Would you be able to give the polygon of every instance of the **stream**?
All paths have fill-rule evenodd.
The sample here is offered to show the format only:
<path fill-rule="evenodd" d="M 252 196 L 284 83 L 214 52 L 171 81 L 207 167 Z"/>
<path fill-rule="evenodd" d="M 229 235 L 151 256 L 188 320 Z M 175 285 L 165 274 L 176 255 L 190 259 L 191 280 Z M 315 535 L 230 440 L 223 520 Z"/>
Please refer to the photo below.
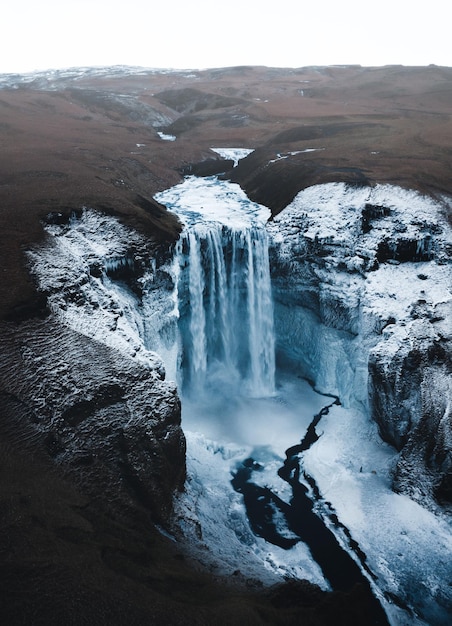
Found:
<path fill-rule="evenodd" d="M 342 526 L 332 510 L 328 516 L 336 527 L 341 527 L 350 542 L 349 548 L 360 562 L 362 568 L 340 544 L 335 535 L 324 521 L 320 510 L 315 510 L 316 502 L 321 500 L 320 493 L 313 478 L 303 471 L 303 452 L 309 449 L 319 438 L 316 428 L 323 416 L 327 415 L 332 404 L 341 404 L 336 397 L 333 403 L 325 406 L 312 419 L 301 442 L 287 449 L 284 463 L 277 473 L 291 487 L 292 495 L 288 504 L 270 489 L 253 482 L 253 473 L 263 471 L 262 465 L 249 456 L 237 468 L 231 483 L 234 489 L 243 495 L 244 503 L 252 531 L 267 541 L 284 549 L 290 549 L 299 541 L 306 543 L 313 557 L 320 566 L 325 577 L 329 582 L 333 590 L 348 591 L 357 584 L 361 585 L 374 600 L 374 624 L 387 624 L 387 618 L 379 602 L 373 595 L 368 578 L 364 575 L 361 568 L 366 570 L 369 576 L 376 578 L 365 564 L 365 556 L 346 528 Z M 278 529 L 281 516 L 292 536 L 288 537 Z"/>

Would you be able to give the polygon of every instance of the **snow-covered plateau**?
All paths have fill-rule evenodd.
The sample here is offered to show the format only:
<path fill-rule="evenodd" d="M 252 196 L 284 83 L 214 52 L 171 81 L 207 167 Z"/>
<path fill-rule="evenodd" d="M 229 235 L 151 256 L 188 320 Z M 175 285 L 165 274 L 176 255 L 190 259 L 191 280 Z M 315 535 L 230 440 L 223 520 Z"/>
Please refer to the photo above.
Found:
<path fill-rule="evenodd" d="M 108 347 L 125 360 L 155 374 L 156 393 L 170 394 L 175 380 L 182 396 L 182 423 L 187 441 L 187 479 L 184 492 L 176 497 L 173 534 L 199 562 L 219 575 L 232 575 L 239 581 L 269 584 L 289 578 L 305 578 L 327 589 L 334 588 L 327 565 L 318 562 L 294 519 L 296 486 L 300 485 L 315 515 L 338 546 L 333 548 L 356 564 L 384 608 L 391 624 L 447 624 L 452 610 L 452 539 L 450 513 L 452 498 L 452 438 L 450 408 L 451 302 L 451 232 L 443 215 L 443 203 L 394 186 L 361 187 L 342 184 L 320 185 L 303 190 L 281 214 L 269 221 L 269 210 L 249 202 L 237 185 L 218 180 L 190 178 L 156 198 L 178 214 L 185 225 L 180 241 L 160 260 L 144 237 L 112 218 L 87 209 L 63 224 L 54 215 L 46 226 L 47 242 L 29 252 L 30 266 L 57 322 Z M 259 383 L 274 375 L 274 356 L 267 352 L 268 341 L 275 342 L 276 380 L 266 398 Z M 268 529 L 254 521 L 261 501 L 272 518 Z M 196 394 L 182 388 L 184 379 L 197 382 Z M 263 262 L 259 251 L 268 240 L 270 261 Z M 291 466 L 289 478 L 281 469 Z M 251 507 L 250 493 L 257 494 Z"/>

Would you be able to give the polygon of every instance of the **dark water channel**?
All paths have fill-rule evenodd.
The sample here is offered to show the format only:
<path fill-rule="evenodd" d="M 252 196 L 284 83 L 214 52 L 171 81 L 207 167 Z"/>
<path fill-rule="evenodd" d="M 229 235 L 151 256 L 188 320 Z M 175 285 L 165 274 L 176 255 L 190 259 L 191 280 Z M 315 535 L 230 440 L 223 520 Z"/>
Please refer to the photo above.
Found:
<path fill-rule="evenodd" d="M 286 458 L 277 474 L 291 487 L 292 493 L 289 503 L 284 501 L 270 489 L 253 482 L 253 473 L 262 471 L 263 467 L 250 456 L 239 465 L 231 482 L 234 489 L 243 495 L 247 515 L 252 531 L 267 541 L 284 549 L 289 549 L 301 540 L 305 543 L 334 591 L 349 591 L 356 585 L 360 585 L 369 595 L 374 605 L 374 619 L 372 624 L 389 624 L 386 615 L 380 603 L 372 592 L 369 580 L 363 573 L 362 569 L 366 571 L 370 578 L 376 578 L 365 564 L 366 556 L 352 538 L 347 528 L 340 523 L 330 504 L 322 502 L 329 510 L 328 517 L 332 525 L 340 529 L 347 538 L 350 550 L 354 553 L 361 564 L 361 568 L 346 550 L 342 548 L 335 535 L 315 509 L 316 502 L 320 502 L 322 498 L 314 479 L 302 469 L 302 456 L 319 438 L 315 427 L 334 404 L 341 404 L 336 397 L 333 402 L 323 408 L 312 420 L 301 442 L 287 449 Z M 282 517 L 289 533 L 281 531 L 279 521 Z"/>

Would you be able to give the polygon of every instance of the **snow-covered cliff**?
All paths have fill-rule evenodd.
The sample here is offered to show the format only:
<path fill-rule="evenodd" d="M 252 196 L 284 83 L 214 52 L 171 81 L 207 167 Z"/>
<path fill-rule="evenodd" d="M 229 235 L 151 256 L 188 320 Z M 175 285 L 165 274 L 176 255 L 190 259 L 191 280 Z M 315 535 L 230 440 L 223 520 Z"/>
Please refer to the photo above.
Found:
<path fill-rule="evenodd" d="M 67 221 L 57 214 L 48 215 L 47 241 L 29 252 L 30 268 L 47 300 L 49 314 L 42 320 L 33 319 L 19 324 L 2 324 L 2 357 L 0 368 L 2 387 L 17 406 L 16 414 L 31 422 L 53 458 L 84 483 L 84 488 L 112 501 L 128 498 L 145 505 L 159 522 L 166 522 L 171 508 L 174 491 L 182 487 L 185 476 L 185 441 L 180 425 L 180 403 L 175 383 L 167 380 L 161 358 L 151 347 L 165 353 L 164 339 L 160 344 L 156 338 L 168 336 L 174 328 L 173 285 L 164 267 L 157 267 L 158 252 L 145 238 L 112 217 L 85 210 Z M 153 309 L 147 311 L 151 299 Z"/>
<path fill-rule="evenodd" d="M 429 498 L 447 505 L 452 501 L 450 393 L 451 331 L 451 231 L 443 214 L 448 199 L 436 201 L 388 184 L 371 187 L 335 183 L 307 188 L 267 226 L 271 240 L 270 256 L 275 304 L 275 324 L 279 362 L 289 363 L 321 391 L 338 395 L 345 406 L 359 405 L 375 420 L 383 438 L 401 452 L 394 474 L 394 487 L 425 503 Z M 176 379 L 180 355 L 177 291 L 171 265 L 171 250 L 161 259 L 148 240 L 112 217 L 85 209 L 66 223 L 53 213 L 46 224 L 47 244 L 29 252 L 30 266 L 47 298 L 53 319 L 131 360 L 159 379 Z M 163 383 L 162 394 L 175 394 L 174 383 Z"/>
<path fill-rule="evenodd" d="M 322 391 L 337 394 L 346 406 L 360 405 L 366 409 L 377 423 L 382 437 L 402 452 L 394 476 L 394 487 L 425 503 L 431 498 L 450 504 L 452 491 L 451 456 L 452 426 L 450 417 L 452 336 L 450 327 L 452 274 L 450 264 L 452 234 L 443 213 L 448 201 L 444 198 L 436 202 L 411 191 L 388 185 L 358 186 L 336 183 L 312 187 L 300 192 L 293 202 L 268 225 L 272 240 L 271 261 L 274 289 L 277 342 L 280 359 L 293 365 Z"/>
<path fill-rule="evenodd" d="M 412 614 L 431 616 L 439 623 L 451 600 L 439 580 L 447 580 L 449 567 L 440 560 L 451 540 L 447 522 L 390 490 L 390 467 L 394 487 L 431 508 L 450 503 L 450 304 L 450 230 L 441 214 L 442 204 L 392 186 L 361 187 L 331 184 L 308 188 L 268 225 L 277 351 L 283 389 L 294 380 L 301 398 L 285 421 L 284 413 L 291 401 L 272 387 L 268 398 L 243 399 L 237 377 L 229 381 L 229 396 L 216 387 L 205 396 L 207 412 L 201 415 L 198 393 L 184 407 L 184 425 L 188 440 L 186 492 L 176 502 L 176 535 L 215 568 L 221 559 L 225 574 L 240 570 L 260 579 L 263 566 L 272 582 L 287 575 L 323 582 L 303 541 L 289 552 L 251 533 L 241 495 L 232 491 L 230 473 L 244 455 L 253 455 L 262 471 L 261 481 L 289 506 L 291 497 L 276 471 L 282 453 L 299 439 L 315 412 L 310 403 L 326 401 L 283 370 L 286 365 L 314 383 L 319 392 L 338 395 L 343 407 L 333 406 L 319 424 L 318 441 L 303 456 L 304 469 L 319 484 L 319 515 L 328 521 L 329 507 L 366 554 L 369 569 L 380 579 L 376 593 L 392 608 L 392 594 Z M 115 218 L 86 209 L 66 220 L 57 214 L 48 215 L 45 243 L 29 252 L 30 268 L 47 300 L 49 317 L 3 328 L 6 362 L 17 364 L 12 368 L 0 367 L 4 387 L 45 440 L 49 453 L 69 470 L 105 486 L 105 495 L 113 500 L 119 487 L 151 510 L 157 520 L 167 520 L 174 490 L 182 487 L 185 475 L 185 441 L 180 425 L 180 404 L 175 382 L 191 362 L 193 342 L 211 357 L 214 371 L 247 372 L 248 346 L 254 345 L 253 331 L 264 326 L 256 317 L 249 327 L 242 322 L 255 308 L 269 314 L 271 303 L 256 305 L 249 293 L 262 292 L 258 259 L 265 236 L 245 242 L 246 216 L 256 219 L 264 208 L 236 199 L 229 186 L 217 197 L 223 184 L 215 179 L 192 179 L 167 192 L 164 204 L 174 202 L 190 225 L 174 248 L 160 248 Z M 405 567 L 397 559 L 404 551 L 401 529 L 409 527 L 416 547 L 407 551 Z M 234 332 L 244 350 L 236 368 L 228 346 Z M 427 574 L 432 581 L 424 608 L 420 590 Z M 422 525 L 408 526 L 411 513 L 426 519 Z M 429 569 L 411 567 L 428 554 Z M 432 549 L 426 528 L 432 529 L 437 545 Z M 434 590 L 438 584 L 445 599 L 437 602 Z M 377 506 L 363 495 L 371 489 Z M 399 451 L 380 441 L 374 419 L 383 438 Z M 408 589 L 416 589 L 412 602 Z"/>

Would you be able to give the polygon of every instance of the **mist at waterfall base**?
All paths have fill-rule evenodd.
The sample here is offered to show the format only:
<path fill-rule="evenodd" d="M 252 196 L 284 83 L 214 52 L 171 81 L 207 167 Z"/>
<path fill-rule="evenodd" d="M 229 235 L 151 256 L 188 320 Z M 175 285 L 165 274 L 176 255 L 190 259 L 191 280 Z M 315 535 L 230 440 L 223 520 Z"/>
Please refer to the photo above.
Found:
<path fill-rule="evenodd" d="M 183 183 L 157 197 L 176 212 L 186 225 L 176 249 L 177 296 L 179 312 L 180 345 L 179 384 L 183 397 L 183 417 L 185 426 L 223 442 L 255 446 L 275 444 L 275 423 L 279 424 L 279 454 L 293 442 L 293 436 L 299 437 L 300 416 L 294 417 L 284 404 L 275 387 L 275 344 L 267 236 L 264 225 L 270 214 L 269 210 L 248 200 L 238 186 L 220 181 L 215 177 L 204 179 L 189 177 Z M 312 401 L 307 411 L 309 422 L 313 414 L 326 400 L 310 390 Z"/>
<path fill-rule="evenodd" d="M 257 259 L 264 247 L 268 209 L 250 202 L 238 186 L 213 178 L 199 179 L 189 176 L 183 183 L 156 196 L 157 200 L 178 214 L 185 227 L 175 255 L 175 272 L 177 276 L 180 338 L 179 386 L 182 397 L 182 423 L 187 440 L 187 479 L 185 492 L 176 503 L 176 518 L 193 556 L 215 573 L 268 585 L 290 578 L 306 579 L 328 590 L 332 586 L 306 544 L 290 528 L 281 510 L 294 496 L 289 484 L 279 476 L 286 450 L 300 442 L 313 418 L 333 401 L 315 392 L 306 381 L 287 371 L 275 370 L 271 296 L 267 260 Z M 393 624 L 446 624 L 448 619 L 450 565 L 447 556 L 452 550 L 449 524 L 406 497 L 391 490 L 391 469 L 397 453 L 380 439 L 376 426 L 362 410 L 333 405 L 321 420 L 316 430 L 321 438 L 302 455 L 303 470 L 314 477 L 321 494 L 313 507 L 327 528 L 333 530 L 340 547 L 358 562 L 351 548 L 348 531 L 365 555 L 366 576 Z M 252 483 L 282 503 L 282 508 L 273 506 L 271 513 L 275 531 L 285 547 L 268 541 L 251 527 L 242 494 L 234 490 L 231 481 L 247 459 L 252 459 Z M 306 492 L 316 500 L 308 482 Z M 333 523 L 333 518 L 341 520 L 339 527 Z"/>

